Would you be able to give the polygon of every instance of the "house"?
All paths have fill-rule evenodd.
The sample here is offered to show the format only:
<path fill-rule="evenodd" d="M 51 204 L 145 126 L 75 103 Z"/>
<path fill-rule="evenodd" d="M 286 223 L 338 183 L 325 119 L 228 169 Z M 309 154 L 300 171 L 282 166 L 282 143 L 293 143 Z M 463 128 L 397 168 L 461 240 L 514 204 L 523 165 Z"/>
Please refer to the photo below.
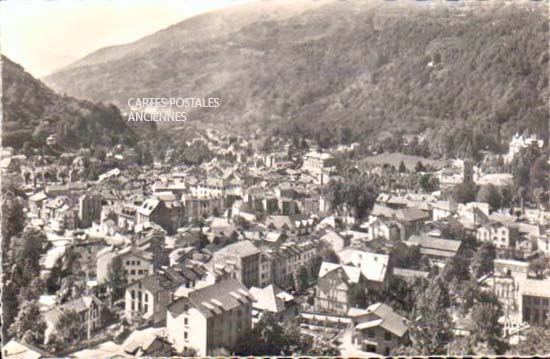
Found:
<path fill-rule="evenodd" d="M 270 285 L 263 288 L 254 287 L 250 288 L 250 292 L 255 299 L 255 301 L 252 306 L 252 311 L 253 323 L 257 323 L 265 313 L 270 313 L 281 323 L 293 318 L 295 318 L 299 315 L 300 307 L 293 296 L 289 293 L 274 285 Z"/>
<path fill-rule="evenodd" d="M 518 226 L 512 223 L 490 222 L 477 228 L 476 233 L 476 238 L 480 241 L 493 243 L 496 248 L 502 249 L 515 248 L 519 235 L 519 231 Z"/>
<path fill-rule="evenodd" d="M 2 357 L 6 359 L 37 359 L 50 358 L 54 356 L 37 347 L 33 345 L 26 343 L 20 341 L 15 339 L 12 339 L 2 347 Z"/>
<path fill-rule="evenodd" d="M 355 322 L 355 333 L 353 339 L 356 345 L 361 347 L 364 351 L 390 356 L 394 350 L 398 347 L 405 341 L 408 330 L 406 323 L 406 319 L 393 311 L 391 307 L 382 303 L 377 303 L 368 307 L 364 315 L 357 318 Z"/>
<path fill-rule="evenodd" d="M 99 251 L 97 255 L 97 280 L 99 284 L 105 283 L 108 279 L 109 268 L 112 262 L 115 258 L 119 258 L 122 263 L 123 271 L 126 276 L 129 283 L 139 280 L 154 272 L 153 258 L 152 254 L 134 246 L 129 246 L 121 250 L 115 248 L 111 246 Z"/>
<path fill-rule="evenodd" d="M 166 201 L 156 198 L 151 198 L 143 202 L 143 203 L 137 210 L 137 223 L 138 225 L 150 222 L 153 222 L 159 225 L 169 233 L 172 234 L 182 225 L 184 218 L 184 209 L 180 201 L 172 200 Z"/>
<path fill-rule="evenodd" d="M 208 263 L 212 266 L 228 264 L 231 264 L 235 266 L 236 278 L 248 288 L 255 286 L 259 286 L 260 260 L 260 255 L 261 251 L 249 241 L 244 240 L 227 246 L 214 253 L 212 260 Z"/>
<path fill-rule="evenodd" d="M 388 270 L 389 260 L 389 255 L 374 253 L 356 248 L 346 248 L 338 254 L 342 263 L 352 265 L 359 268 L 362 274 L 366 279 L 368 289 L 380 289 L 388 279 L 390 274 Z"/>
<path fill-rule="evenodd" d="M 364 280 L 360 268 L 349 265 L 343 265 L 326 262 L 323 262 L 320 269 L 318 282 L 315 288 L 315 297 L 314 302 L 315 310 L 321 312 L 331 312 L 341 314 L 347 313 L 351 306 L 351 290 L 354 285 L 360 286 Z"/>
<path fill-rule="evenodd" d="M 308 171 L 314 175 L 318 175 L 322 174 L 323 170 L 328 167 L 334 166 L 335 162 L 333 157 L 327 153 L 321 153 L 316 151 L 312 151 L 304 155 L 302 169 Z"/>
<path fill-rule="evenodd" d="M 181 287 L 191 289 L 196 287 L 198 283 L 205 280 L 207 276 L 207 270 L 202 264 L 196 263 L 189 263 L 186 265 L 164 268 L 157 272 L 128 285 L 125 290 L 125 318 L 130 321 L 141 320 L 150 322 L 154 324 L 164 323 L 166 319 L 166 307 L 173 301 L 175 292 Z"/>
<path fill-rule="evenodd" d="M 175 347 L 178 352 L 182 352 L 192 349 L 196 350 L 198 356 L 205 356 L 212 355 L 213 350 L 220 348 L 230 350 L 238 344 L 240 338 L 252 329 L 252 305 L 254 298 L 237 279 L 227 279 L 206 287 L 197 289 L 178 299 L 168 306 L 166 326 L 169 340 Z"/>
<path fill-rule="evenodd" d="M 133 331 L 130 335 L 122 344 L 119 350 L 119 354 L 125 354 L 135 358 L 142 357 L 164 357 L 169 356 L 169 354 L 173 352 L 172 344 L 164 337 L 164 330 L 159 328 L 145 328 L 147 329 Z"/>
<path fill-rule="evenodd" d="M 57 325 L 63 314 L 72 311 L 78 314 L 82 323 L 87 323 L 87 327 L 92 333 L 104 327 L 101 318 L 101 311 L 104 306 L 103 302 L 93 295 L 84 295 L 84 296 L 74 299 L 63 304 L 62 305 L 53 307 L 43 313 L 45 323 L 47 327 L 45 333 L 46 343 L 49 338 L 57 332 Z"/>

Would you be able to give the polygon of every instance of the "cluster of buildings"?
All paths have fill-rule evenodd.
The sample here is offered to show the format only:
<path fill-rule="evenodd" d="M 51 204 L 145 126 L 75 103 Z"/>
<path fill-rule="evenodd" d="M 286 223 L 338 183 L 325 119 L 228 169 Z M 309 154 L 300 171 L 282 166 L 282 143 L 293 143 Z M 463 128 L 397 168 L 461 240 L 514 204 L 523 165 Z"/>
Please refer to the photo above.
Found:
<path fill-rule="evenodd" d="M 443 189 L 433 193 L 402 191 L 379 194 L 367 219 L 347 225 L 350 214 L 346 209 L 335 211 L 322 188 L 330 181 L 339 179 L 333 152 L 310 151 L 289 158 L 287 141 L 275 138 L 272 152 L 259 154 L 254 138 L 236 141 L 208 130 L 196 139 L 205 142 L 214 156 L 213 160 L 198 166 L 170 166 L 159 162 L 147 167 L 120 166 L 104 170 L 95 180 L 84 180 L 82 159 L 67 156 L 63 169 L 68 175 L 51 174 L 56 165 L 54 159 L 40 158 L 42 171 L 32 170 L 28 159 L 15 156 L 14 165 L 3 170 L 20 177 L 28 193 L 27 224 L 45 233 L 51 245 L 41 258 L 42 274 L 46 280 L 55 266 L 72 261 L 73 276 L 85 281 L 85 290 L 64 295 L 43 295 L 38 302 L 47 325 L 46 340 L 57 330 L 57 323 L 64 312 L 76 311 L 87 325 L 89 338 L 106 330 L 101 314 L 105 308 L 116 312 L 120 324 L 124 321 L 134 331 L 122 344 L 109 341 L 67 354 L 74 357 L 154 355 L 163 357 L 165 353 L 212 355 L 222 348 L 231 352 L 267 312 L 282 322 L 298 320 L 302 333 L 332 344 L 343 353 L 352 349 L 362 353 L 392 354 L 397 347 L 407 342 L 409 324 L 406 315 L 383 303 L 369 303 L 369 295 L 396 279 L 430 278 L 430 271 L 401 268 L 392 259 L 392 249 L 396 241 L 417 248 L 430 266 L 442 268 L 465 249 L 461 240 L 442 236 L 441 225 L 458 224 L 480 241 L 493 243 L 499 253 L 494 272 L 483 280 L 518 317 L 517 322 L 538 323 L 548 316 L 550 295 L 547 281 L 531 278 L 526 260 L 536 255 L 550 255 L 548 215 L 517 216 L 502 212 L 491 212 L 487 203 L 459 204 L 443 190 L 457 181 L 475 181 L 484 174 L 469 161 L 438 170 Z M 115 299 L 108 289 L 113 276 L 114 267 L 125 279 L 122 298 Z M 43 357 L 41 350 L 14 340 L 3 348 L 5 355 L 25 349 Z M 333 251 L 339 260 L 326 258 L 327 251 Z M 363 306 L 357 303 L 357 296 L 368 299 Z M 506 258 L 512 250 L 516 259 Z"/>

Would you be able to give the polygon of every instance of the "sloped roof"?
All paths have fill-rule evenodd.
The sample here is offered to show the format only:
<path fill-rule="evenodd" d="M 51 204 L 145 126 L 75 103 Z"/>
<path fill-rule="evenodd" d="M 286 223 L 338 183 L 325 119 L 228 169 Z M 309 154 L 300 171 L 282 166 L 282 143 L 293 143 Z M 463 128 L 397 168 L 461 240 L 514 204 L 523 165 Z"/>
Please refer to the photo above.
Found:
<path fill-rule="evenodd" d="M 450 252 L 456 253 L 459 249 L 462 242 L 458 240 L 447 239 L 434 237 L 426 235 L 413 235 L 409 238 L 408 242 L 413 244 L 417 244 L 426 249 L 431 249 Z"/>
<path fill-rule="evenodd" d="M 252 302 L 254 297 L 247 291 L 245 286 L 240 283 L 237 279 L 231 278 L 190 292 L 187 297 L 182 297 L 169 305 L 168 310 L 172 313 L 179 314 L 183 313 L 186 303 L 188 303 L 202 313 L 206 317 L 210 317 L 222 311 L 228 311 L 240 307 L 243 302 Z"/>
<path fill-rule="evenodd" d="M 294 297 L 288 293 L 284 291 L 278 287 L 273 285 L 268 286 L 263 288 L 252 287 L 249 292 L 255 297 L 256 301 L 253 305 L 253 307 L 260 310 L 265 311 L 276 313 L 282 312 L 286 307 L 285 303 L 289 301 L 294 299 Z"/>
<path fill-rule="evenodd" d="M 343 263 L 350 263 L 360 268 L 362 274 L 370 281 L 383 282 L 386 276 L 388 266 L 389 258 L 388 254 L 381 254 L 369 252 L 354 248 L 349 248 L 341 251 L 338 255 Z"/>
<path fill-rule="evenodd" d="M 381 303 L 377 303 L 368 307 L 367 310 L 368 311 L 380 319 L 368 320 L 359 324 L 356 327 L 356 329 L 364 329 L 379 326 L 383 328 L 396 336 L 401 337 L 407 332 L 408 328 L 405 322 L 405 318 L 398 314 L 394 312 L 392 308 L 385 304 Z"/>
<path fill-rule="evenodd" d="M 12 359 L 33 359 L 48 358 L 53 356 L 43 350 L 30 344 L 21 342 L 16 340 L 17 339 L 12 339 L 2 347 L 2 357 Z"/>
<path fill-rule="evenodd" d="M 327 262 L 322 262 L 321 267 L 319 273 L 319 278 L 323 277 L 329 273 L 340 268 L 342 268 L 347 276 L 350 283 L 358 283 L 360 279 L 361 275 L 361 269 L 357 267 L 348 265 L 344 265 Z"/>

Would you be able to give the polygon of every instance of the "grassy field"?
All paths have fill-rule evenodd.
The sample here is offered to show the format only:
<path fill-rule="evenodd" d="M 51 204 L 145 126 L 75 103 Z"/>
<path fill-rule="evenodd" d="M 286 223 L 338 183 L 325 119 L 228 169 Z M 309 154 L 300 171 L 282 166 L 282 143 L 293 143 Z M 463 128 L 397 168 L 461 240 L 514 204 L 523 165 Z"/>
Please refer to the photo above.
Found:
<path fill-rule="evenodd" d="M 402 160 L 409 171 L 414 169 L 418 161 L 422 162 L 425 165 L 430 165 L 436 168 L 439 168 L 446 164 L 446 161 L 429 159 L 417 156 L 398 153 L 384 153 L 376 155 L 367 157 L 363 160 L 365 163 L 377 165 L 383 165 L 385 164 L 392 165 L 398 168 Z"/>

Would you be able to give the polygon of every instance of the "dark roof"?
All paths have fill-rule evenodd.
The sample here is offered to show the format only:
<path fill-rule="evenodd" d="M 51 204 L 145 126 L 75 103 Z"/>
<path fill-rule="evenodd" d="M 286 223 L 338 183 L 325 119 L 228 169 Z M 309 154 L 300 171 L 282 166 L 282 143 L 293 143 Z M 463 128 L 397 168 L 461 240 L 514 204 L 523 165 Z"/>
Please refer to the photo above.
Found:
<path fill-rule="evenodd" d="M 254 298 L 238 280 L 231 278 L 200 289 L 195 290 L 189 293 L 187 297 L 182 297 L 171 304 L 168 309 L 171 313 L 180 314 L 184 312 L 185 304 L 188 304 L 200 311 L 206 317 L 210 317 L 214 315 L 240 307 L 244 303 L 254 302 Z"/>

